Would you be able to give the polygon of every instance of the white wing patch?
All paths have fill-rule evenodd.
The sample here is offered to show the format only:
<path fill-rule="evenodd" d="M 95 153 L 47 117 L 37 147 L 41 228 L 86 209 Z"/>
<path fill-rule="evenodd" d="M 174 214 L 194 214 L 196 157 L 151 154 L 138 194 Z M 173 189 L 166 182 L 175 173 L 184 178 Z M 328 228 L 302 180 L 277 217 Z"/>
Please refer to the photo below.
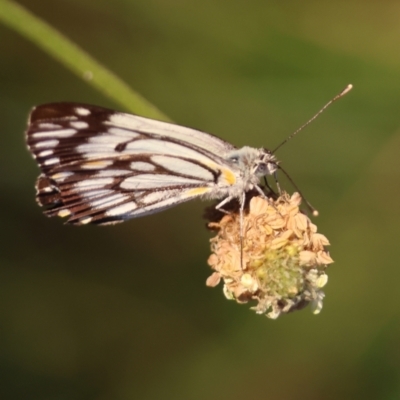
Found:
<path fill-rule="evenodd" d="M 185 175 L 189 175 L 196 178 L 206 181 L 212 181 L 213 177 L 212 173 L 207 169 L 196 164 L 192 162 L 181 159 L 175 157 L 160 155 L 151 156 L 152 161 L 166 169 L 179 174 Z"/>
<path fill-rule="evenodd" d="M 86 116 L 90 115 L 91 111 L 87 108 L 83 107 L 76 107 L 74 110 L 76 114 L 78 114 L 80 116 Z"/>
<path fill-rule="evenodd" d="M 70 137 L 77 133 L 77 129 L 61 129 L 57 130 L 54 130 L 42 132 L 39 131 L 31 135 L 35 138 L 39 138 L 41 139 L 46 137 L 59 138 L 65 138 Z"/>
<path fill-rule="evenodd" d="M 159 140 L 151 139 L 145 139 L 133 141 L 128 143 L 123 153 L 134 154 L 167 154 L 173 156 L 196 159 L 200 160 L 206 157 L 202 157 L 202 154 L 197 151 L 195 151 L 182 144 L 176 144 L 176 143 Z"/>
<path fill-rule="evenodd" d="M 105 214 L 108 216 L 115 216 L 127 214 L 131 212 L 137 208 L 137 206 L 135 203 L 131 202 L 124 204 L 119 206 L 108 209 Z"/>
<path fill-rule="evenodd" d="M 50 149 L 52 150 L 46 150 L 42 151 L 39 153 L 38 154 L 39 157 L 45 157 L 49 155 L 53 154 L 54 150 Z"/>
<path fill-rule="evenodd" d="M 157 167 L 153 164 L 147 162 L 139 161 L 135 161 L 130 163 L 130 168 L 137 171 L 144 172 L 154 171 L 156 168 Z"/>
<path fill-rule="evenodd" d="M 66 171 L 67 172 L 60 172 L 52 175 L 51 178 L 60 182 L 61 182 L 67 178 L 73 175 L 75 173 Z"/>
<path fill-rule="evenodd" d="M 89 126 L 89 124 L 87 122 L 83 121 L 71 121 L 70 124 L 72 127 L 79 130 L 88 128 Z"/>
<path fill-rule="evenodd" d="M 101 170 L 97 171 L 95 176 L 96 178 L 107 177 L 117 177 L 131 174 L 132 171 L 128 170 L 120 169 L 103 169 L 105 170 Z"/>
<path fill-rule="evenodd" d="M 59 144 L 59 140 L 48 140 L 46 141 L 39 142 L 34 144 L 35 148 L 39 149 L 40 148 L 47 147 L 52 148 L 58 145 Z"/>
<path fill-rule="evenodd" d="M 146 205 L 156 203 L 167 198 L 174 196 L 179 193 L 179 190 L 169 190 L 167 191 L 157 191 L 151 192 L 141 198 L 141 202 Z"/>
<path fill-rule="evenodd" d="M 141 174 L 143 175 L 138 175 L 127 178 L 124 179 L 120 185 L 121 189 L 133 190 L 137 190 L 152 189 L 166 187 L 171 186 L 172 181 L 174 185 L 198 185 L 202 183 L 201 181 L 193 179 L 182 177 L 176 177 L 172 180 L 169 175 L 155 174 Z"/>
<path fill-rule="evenodd" d="M 60 160 L 58 157 L 54 157 L 56 158 L 51 158 L 44 161 L 44 165 L 48 166 L 56 164 L 58 164 Z M 40 155 L 39 156 L 40 158 Z"/>
<path fill-rule="evenodd" d="M 91 207 L 95 208 L 99 208 L 99 207 L 103 208 L 105 205 L 109 206 L 113 206 L 119 203 L 124 202 L 129 200 L 131 198 L 127 195 L 126 195 L 118 193 L 116 194 L 111 194 L 108 196 L 104 198 L 102 198 L 98 200 L 90 201 L 90 203 Z"/>
<path fill-rule="evenodd" d="M 113 178 L 98 178 L 96 179 L 87 179 L 80 181 L 75 184 L 76 189 L 81 189 L 89 187 L 103 187 L 109 185 L 113 183 Z"/>
<path fill-rule="evenodd" d="M 62 125 L 57 124 L 53 123 L 46 122 L 38 124 L 38 126 L 40 129 L 44 129 L 51 130 L 58 129 L 62 128 Z"/>

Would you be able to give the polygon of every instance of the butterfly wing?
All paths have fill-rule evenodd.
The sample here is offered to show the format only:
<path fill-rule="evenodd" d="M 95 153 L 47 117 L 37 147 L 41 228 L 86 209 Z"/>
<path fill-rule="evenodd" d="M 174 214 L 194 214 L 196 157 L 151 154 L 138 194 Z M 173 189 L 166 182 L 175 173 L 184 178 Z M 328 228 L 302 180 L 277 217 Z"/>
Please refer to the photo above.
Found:
<path fill-rule="evenodd" d="M 110 224 L 160 211 L 179 203 L 200 196 L 220 197 L 236 180 L 234 167 L 227 163 L 224 156 L 236 148 L 214 136 L 188 128 L 110 110 L 100 107 L 74 103 L 53 103 L 39 106 L 33 109 L 29 119 L 27 133 L 27 144 L 42 171 L 37 182 L 37 201 L 45 207 L 47 216 L 69 217 L 67 222 L 80 225 L 89 223 Z"/>

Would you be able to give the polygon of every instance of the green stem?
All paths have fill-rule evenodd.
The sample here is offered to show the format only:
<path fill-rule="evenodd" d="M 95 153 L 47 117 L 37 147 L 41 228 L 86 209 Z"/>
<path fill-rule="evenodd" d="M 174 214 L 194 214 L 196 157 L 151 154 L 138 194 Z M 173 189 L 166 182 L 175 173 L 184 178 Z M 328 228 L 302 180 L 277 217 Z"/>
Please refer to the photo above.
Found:
<path fill-rule="evenodd" d="M 103 93 L 132 112 L 144 116 L 161 120 L 170 121 L 169 118 L 139 94 L 133 90 L 119 78 L 55 29 L 20 5 L 10 0 L 0 0 L 0 19 L 6 25 L 15 30 L 35 44 L 94 87 L 98 89 Z"/>

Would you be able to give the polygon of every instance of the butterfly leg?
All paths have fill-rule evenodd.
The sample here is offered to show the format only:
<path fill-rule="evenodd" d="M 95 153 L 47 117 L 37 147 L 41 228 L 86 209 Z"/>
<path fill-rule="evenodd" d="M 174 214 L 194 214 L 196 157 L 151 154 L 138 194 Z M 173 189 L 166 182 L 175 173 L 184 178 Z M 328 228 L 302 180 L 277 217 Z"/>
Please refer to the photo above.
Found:
<path fill-rule="evenodd" d="M 273 174 L 276 185 L 278 190 L 278 194 L 281 195 L 282 193 L 278 178 L 277 173 L 278 172 L 274 172 Z"/>
<path fill-rule="evenodd" d="M 264 177 L 264 184 L 265 186 L 268 190 L 270 194 L 275 194 L 275 192 L 271 186 L 270 186 L 268 181 L 265 175 Z M 262 191 L 265 193 L 265 190 Z"/>
<path fill-rule="evenodd" d="M 240 201 L 240 263 L 242 271 L 243 269 L 243 256 L 244 238 L 244 208 L 245 204 L 246 194 L 247 193 L 243 192 Z"/>
<path fill-rule="evenodd" d="M 233 196 L 229 196 L 227 197 L 215 206 L 215 209 L 224 213 L 228 215 L 231 213 L 228 211 L 223 209 L 222 207 L 228 203 L 236 197 Z"/>
<path fill-rule="evenodd" d="M 245 204 L 246 194 L 244 191 L 239 199 L 240 204 L 239 213 L 240 220 L 239 218 L 239 225 L 240 230 L 239 234 L 240 238 L 240 261 L 241 269 L 243 269 L 243 257 L 244 235 L 244 210 Z M 224 213 L 229 215 L 231 213 L 230 212 L 223 209 L 222 207 L 230 201 L 234 199 L 236 197 L 232 196 L 229 196 L 216 205 L 216 209 Z M 267 197 L 265 195 L 260 188 L 257 187 L 258 190 L 263 197 Z"/>
<path fill-rule="evenodd" d="M 262 189 L 262 188 L 257 185 L 256 184 L 255 188 L 261 196 L 262 197 L 267 200 L 268 200 L 268 198 Z"/>

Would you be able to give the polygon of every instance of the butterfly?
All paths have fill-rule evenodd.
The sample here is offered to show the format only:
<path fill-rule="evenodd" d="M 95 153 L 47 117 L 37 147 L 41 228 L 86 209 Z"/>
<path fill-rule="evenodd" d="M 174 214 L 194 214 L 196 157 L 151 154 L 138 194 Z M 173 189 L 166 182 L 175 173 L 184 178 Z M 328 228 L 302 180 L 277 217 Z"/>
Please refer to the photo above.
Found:
<path fill-rule="evenodd" d="M 262 178 L 273 175 L 277 183 L 277 169 L 284 171 L 274 155 L 275 151 L 311 122 L 333 102 L 348 92 L 353 86 L 349 85 L 324 106 L 319 112 L 272 151 L 264 148 L 243 147 L 239 148 L 213 135 L 193 129 L 91 105 L 65 102 L 39 105 L 30 112 L 26 137 L 28 148 L 42 170 L 36 184 L 36 198 L 39 204 L 44 207 L 46 216 L 66 217 L 69 224 L 82 225 L 91 223 L 100 225 L 113 224 L 133 218 L 155 213 L 191 199 L 198 198 L 220 200 L 215 208 L 224 212 L 224 206 L 234 199 L 239 203 L 242 222 L 246 196 L 250 191 L 266 198 L 265 188 L 259 184 Z"/>
<path fill-rule="evenodd" d="M 213 135 L 186 127 L 119 112 L 96 106 L 76 103 L 50 103 L 35 107 L 30 114 L 26 136 L 28 148 L 37 162 L 42 172 L 36 183 L 36 197 L 39 204 L 44 207 L 46 216 L 68 217 L 67 223 L 78 225 L 91 223 L 103 225 L 121 222 L 125 220 L 158 212 L 178 204 L 195 198 L 218 199 L 217 209 L 223 210 L 223 206 L 235 198 L 239 201 L 241 210 L 244 208 L 246 193 L 255 190 L 261 195 L 265 196 L 259 181 L 263 176 L 276 174 L 278 163 L 274 155 L 267 149 L 247 147 L 238 148 Z"/>

